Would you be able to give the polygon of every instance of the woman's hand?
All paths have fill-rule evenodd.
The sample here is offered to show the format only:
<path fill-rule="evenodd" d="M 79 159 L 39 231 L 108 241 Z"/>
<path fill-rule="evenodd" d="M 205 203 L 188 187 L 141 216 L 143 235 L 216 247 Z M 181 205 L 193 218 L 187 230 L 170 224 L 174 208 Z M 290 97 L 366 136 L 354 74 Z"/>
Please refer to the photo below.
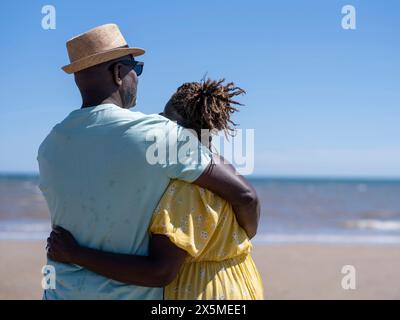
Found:
<path fill-rule="evenodd" d="M 75 239 L 70 232 L 61 227 L 56 226 L 51 233 L 49 238 L 47 240 L 47 256 L 49 259 L 63 263 L 74 263 L 74 258 L 79 251 L 80 247 Z"/>

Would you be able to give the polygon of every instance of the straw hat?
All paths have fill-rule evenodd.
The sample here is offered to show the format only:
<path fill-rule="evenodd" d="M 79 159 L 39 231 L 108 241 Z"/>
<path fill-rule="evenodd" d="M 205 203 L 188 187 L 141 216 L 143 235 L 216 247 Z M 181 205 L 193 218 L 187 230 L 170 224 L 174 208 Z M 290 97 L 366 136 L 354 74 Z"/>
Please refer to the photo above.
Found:
<path fill-rule="evenodd" d="M 129 48 L 124 38 L 116 24 L 104 24 L 106 25 L 99 26 L 70 39 L 66 44 L 69 57 L 71 63 L 61 68 L 68 74 L 76 72 L 126 55 L 138 56 L 144 54 L 144 50 L 140 48 Z"/>

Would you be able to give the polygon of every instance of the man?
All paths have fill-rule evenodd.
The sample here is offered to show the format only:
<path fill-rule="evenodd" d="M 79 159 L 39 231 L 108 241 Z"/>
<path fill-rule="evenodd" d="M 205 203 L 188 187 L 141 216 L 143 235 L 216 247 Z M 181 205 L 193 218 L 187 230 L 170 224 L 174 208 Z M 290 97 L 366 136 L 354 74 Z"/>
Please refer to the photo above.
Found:
<path fill-rule="evenodd" d="M 152 132 L 157 132 L 156 138 L 168 144 L 166 150 L 183 147 L 184 128 L 160 115 L 148 115 L 128 110 L 136 104 L 136 98 L 138 78 L 144 65 L 133 58 L 144 53 L 143 49 L 129 47 L 115 24 L 107 24 L 93 29 L 69 40 L 66 45 L 71 63 L 63 68 L 67 73 L 73 73 L 82 97 L 82 108 L 73 111 L 61 122 L 54 127 L 39 147 L 37 158 L 40 172 L 40 187 L 48 204 L 52 225 L 58 225 L 71 231 L 79 243 L 85 246 L 105 251 L 141 255 L 148 255 L 149 237 L 148 228 L 152 214 L 171 179 L 179 179 L 194 183 L 211 190 L 231 202 L 240 223 L 250 237 L 254 236 L 257 228 L 259 213 L 259 203 L 254 190 L 234 169 L 231 165 L 222 163 L 195 139 L 191 139 L 189 151 L 180 161 L 169 161 L 157 163 L 148 162 L 148 147 L 155 142 L 148 139 Z M 56 288 L 44 290 L 44 299 L 162 299 L 162 288 L 151 288 L 128 285 L 106 278 L 75 265 L 68 265 L 49 260 L 48 264 L 54 266 L 56 271 Z M 170 246 L 166 238 L 160 246 Z"/>

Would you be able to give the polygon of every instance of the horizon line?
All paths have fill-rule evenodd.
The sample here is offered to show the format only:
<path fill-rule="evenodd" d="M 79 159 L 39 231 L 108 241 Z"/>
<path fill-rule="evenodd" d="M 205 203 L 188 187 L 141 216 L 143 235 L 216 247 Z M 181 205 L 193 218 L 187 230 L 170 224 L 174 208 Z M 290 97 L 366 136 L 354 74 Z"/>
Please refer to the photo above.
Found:
<path fill-rule="evenodd" d="M 301 180 L 356 180 L 377 181 L 386 180 L 400 181 L 400 176 L 389 176 L 367 175 L 333 175 L 325 174 L 327 175 L 315 174 L 316 175 L 311 174 L 305 175 L 307 174 L 296 175 L 298 174 L 252 174 L 244 176 L 250 179 L 265 179 L 294 180 L 292 179 Z M 39 176 L 39 172 L 35 171 L 0 171 L 0 177 L 9 176 Z"/>

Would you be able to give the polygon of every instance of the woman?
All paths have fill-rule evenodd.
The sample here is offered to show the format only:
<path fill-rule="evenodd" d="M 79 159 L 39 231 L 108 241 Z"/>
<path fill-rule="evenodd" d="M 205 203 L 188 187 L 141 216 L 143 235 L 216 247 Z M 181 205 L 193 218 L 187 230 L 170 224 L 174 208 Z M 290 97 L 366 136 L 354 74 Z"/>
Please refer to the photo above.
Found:
<path fill-rule="evenodd" d="M 252 245 L 246 231 L 239 225 L 231 205 L 220 197 L 208 190 L 179 180 L 172 180 L 160 201 L 153 215 L 149 230 L 151 236 L 149 256 L 140 256 L 112 253 L 81 247 L 67 230 L 60 227 L 55 228 L 48 239 L 48 258 L 60 262 L 76 264 L 114 280 L 130 284 L 151 287 L 164 287 L 164 299 L 263 299 L 263 291 L 262 280 L 250 255 Z M 232 98 L 245 92 L 232 83 L 224 84 L 224 80 L 214 81 L 209 79 L 201 82 L 186 83 L 179 88 L 166 105 L 163 115 L 187 128 L 193 129 L 200 140 L 211 148 L 211 135 L 200 130 L 205 128 L 214 133 L 223 130 L 227 133 L 233 133 L 231 114 L 238 110 L 232 105 L 241 105 Z"/>

